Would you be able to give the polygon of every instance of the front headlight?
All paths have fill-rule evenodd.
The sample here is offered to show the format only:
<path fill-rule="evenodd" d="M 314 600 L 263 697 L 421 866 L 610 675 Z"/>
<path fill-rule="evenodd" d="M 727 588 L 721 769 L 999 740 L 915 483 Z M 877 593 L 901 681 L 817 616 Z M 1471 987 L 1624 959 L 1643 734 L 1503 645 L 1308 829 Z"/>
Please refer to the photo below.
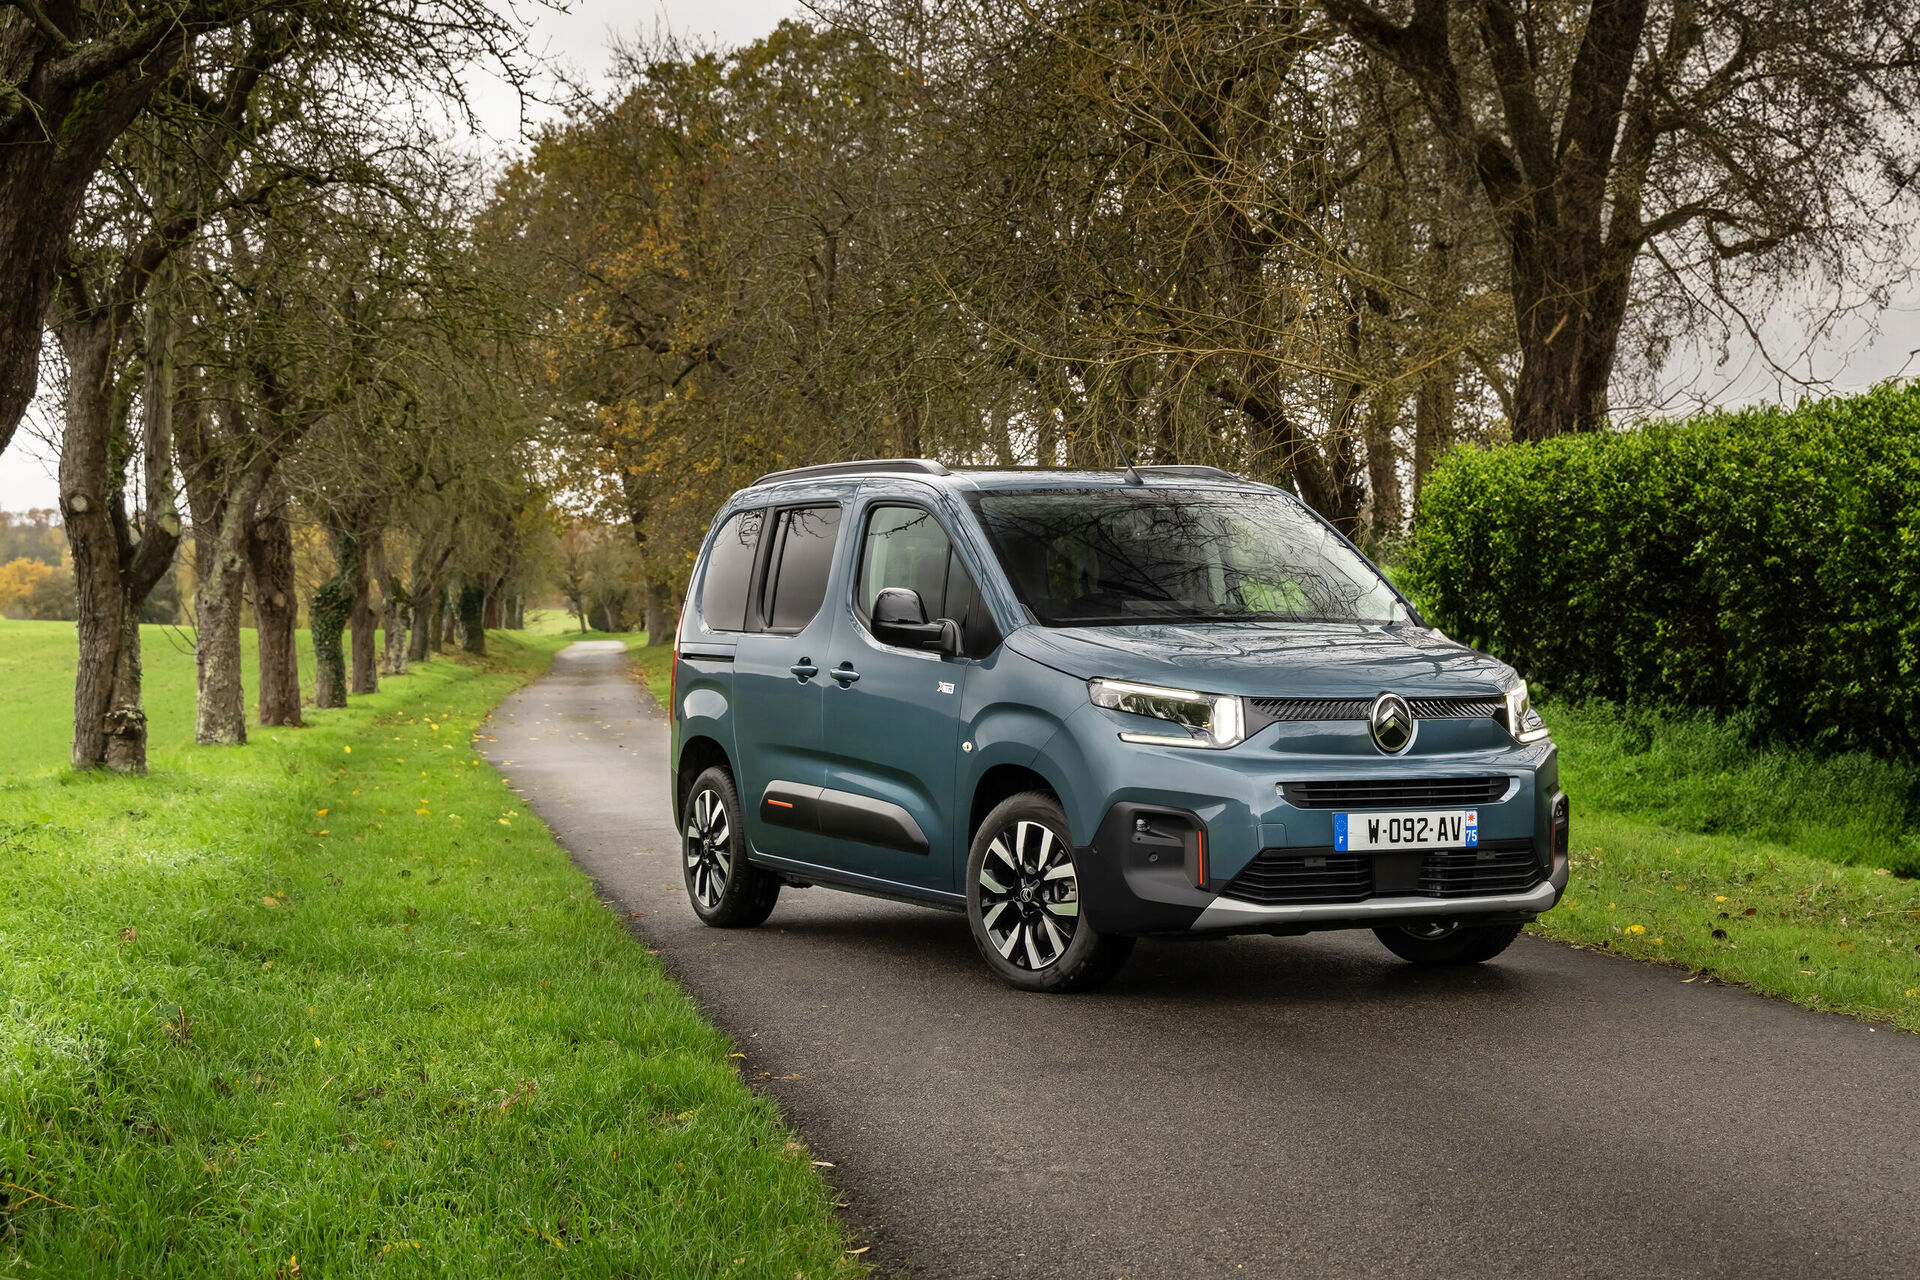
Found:
<path fill-rule="evenodd" d="M 1105 679 L 1088 681 L 1089 697 L 1096 706 L 1167 721 L 1186 731 L 1179 734 L 1147 734 L 1123 732 L 1119 735 L 1123 741 L 1139 744 L 1217 749 L 1234 746 L 1244 739 L 1244 720 L 1239 697 Z"/>
<path fill-rule="evenodd" d="M 1516 740 L 1522 743 L 1531 743 L 1547 738 L 1549 731 L 1539 713 L 1531 707 L 1528 684 L 1523 680 L 1506 692 L 1506 725 Z"/>

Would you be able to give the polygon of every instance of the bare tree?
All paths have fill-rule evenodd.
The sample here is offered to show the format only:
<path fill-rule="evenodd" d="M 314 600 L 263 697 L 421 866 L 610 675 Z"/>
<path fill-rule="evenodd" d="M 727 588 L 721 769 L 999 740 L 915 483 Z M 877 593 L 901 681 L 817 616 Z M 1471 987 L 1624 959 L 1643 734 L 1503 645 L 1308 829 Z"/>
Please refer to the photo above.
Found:
<path fill-rule="evenodd" d="M 1920 107 L 1920 7 L 1907 0 L 1552 0 L 1414 0 L 1407 15 L 1356 0 L 1321 0 L 1322 7 L 1365 48 L 1408 79 L 1437 129 L 1474 173 L 1507 244 L 1507 282 L 1522 357 L 1512 403 L 1513 436 L 1530 440 L 1599 426 L 1606 416 L 1621 333 L 1632 308 L 1637 271 L 1676 276 L 1682 299 L 1706 293 L 1718 306 L 1736 306 L 1740 289 L 1819 261 L 1833 278 L 1884 287 L 1885 280 L 1861 279 L 1862 243 L 1904 233 L 1920 157 L 1913 130 Z"/>
<path fill-rule="evenodd" d="M 42 326 L 84 198 L 114 144 L 183 66 L 197 43 L 211 39 L 244 46 L 270 31 L 322 50 L 367 81 L 460 94 L 459 69 L 477 58 L 488 57 L 517 82 L 521 34 L 516 24 L 482 0 L 430 0 L 408 5 L 366 5 L 344 0 L 258 0 L 239 6 L 224 0 L 127 0 L 112 5 L 85 0 L 9 0 L 0 7 L 0 452 L 4 452 L 36 390 Z"/>

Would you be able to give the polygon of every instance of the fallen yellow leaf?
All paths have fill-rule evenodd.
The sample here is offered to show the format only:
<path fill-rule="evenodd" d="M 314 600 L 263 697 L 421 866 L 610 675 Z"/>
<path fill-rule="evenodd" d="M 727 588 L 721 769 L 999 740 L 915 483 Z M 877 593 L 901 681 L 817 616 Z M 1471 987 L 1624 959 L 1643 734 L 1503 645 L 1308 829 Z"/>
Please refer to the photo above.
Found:
<path fill-rule="evenodd" d="M 1624 932 L 1631 935 L 1638 935 L 1646 933 L 1645 926 L 1636 924 L 1625 927 Z"/>
<path fill-rule="evenodd" d="M 315 815 L 319 817 L 324 817 L 328 815 L 330 811 L 328 808 L 322 808 L 315 811 Z"/>

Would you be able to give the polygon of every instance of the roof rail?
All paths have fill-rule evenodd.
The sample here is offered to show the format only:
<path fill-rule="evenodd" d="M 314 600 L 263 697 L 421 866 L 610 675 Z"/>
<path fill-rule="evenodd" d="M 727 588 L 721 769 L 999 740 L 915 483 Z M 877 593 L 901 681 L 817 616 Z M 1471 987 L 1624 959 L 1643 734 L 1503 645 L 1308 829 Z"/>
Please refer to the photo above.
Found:
<path fill-rule="evenodd" d="M 1144 464 L 1133 468 L 1139 472 L 1202 478 L 1216 478 L 1234 480 L 1241 480 L 1245 478 L 1230 471 L 1215 466 L 1195 464 L 1168 464 L 1148 465 Z"/>
<path fill-rule="evenodd" d="M 944 476 L 950 474 L 948 468 L 939 462 L 925 459 L 882 459 L 867 461 L 849 461 L 815 465 L 778 471 L 763 475 L 753 482 L 754 486 L 775 482 L 872 473 L 911 473 Z"/>

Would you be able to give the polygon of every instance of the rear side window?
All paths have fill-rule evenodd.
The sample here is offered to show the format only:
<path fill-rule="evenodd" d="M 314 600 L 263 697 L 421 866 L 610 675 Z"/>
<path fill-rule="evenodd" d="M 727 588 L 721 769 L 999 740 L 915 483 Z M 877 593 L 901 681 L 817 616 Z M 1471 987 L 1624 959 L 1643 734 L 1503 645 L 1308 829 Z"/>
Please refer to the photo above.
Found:
<path fill-rule="evenodd" d="M 764 521 L 764 511 L 754 510 L 737 513 L 728 520 L 714 541 L 708 560 L 701 596 L 701 615 L 709 629 L 735 631 L 745 629 L 750 580 Z"/>
<path fill-rule="evenodd" d="M 824 600 L 841 519 L 841 509 L 837 504 L 784 509 L 778 513 L 772 559 L 768 573 L 766 626 L 773 631 L 800 631 L 814 618 Z"/>

